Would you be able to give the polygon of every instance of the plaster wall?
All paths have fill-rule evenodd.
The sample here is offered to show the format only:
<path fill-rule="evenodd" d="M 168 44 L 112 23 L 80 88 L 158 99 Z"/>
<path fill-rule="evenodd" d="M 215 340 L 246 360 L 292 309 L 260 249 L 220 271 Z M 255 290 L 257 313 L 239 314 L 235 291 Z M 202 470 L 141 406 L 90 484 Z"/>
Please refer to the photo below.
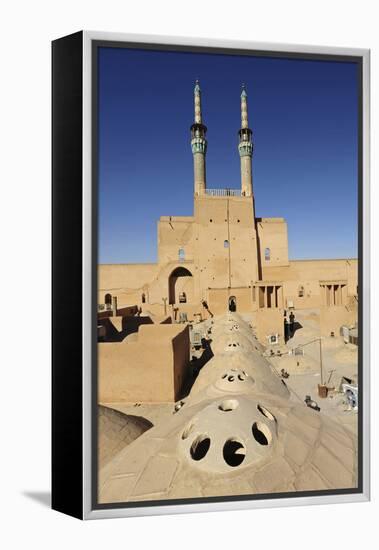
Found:
<path fill-rule="evenodd" d="M 283 218 L 257 218 L 256 223 L 259 242 L 259 250 L 260 260 L 263 272 L 266 267 L 279 266 L 289 266 L 288 253 L 288 239 L 287 224 Z M 265 252 L 267 248 L 269 251 L 269 259 L 267 259 Z M 271 278 L 264 275 L 264 278 Z"/>
<path fill-rule="evenodd" d="M 263 269 L 263 278 L 271 280 L 299 281 L 314 280 L 348 280 L 350 283 L 351 291 L 355 292 L 354 284 L 357 280 L 357 275 L 358 263 L 357 259 L 325 259 L 319 260 L 290 260 L 288 267 L 270 266 L 267 261 Z"/>
<path fill-rule="evenodd" d="M 207 294 L 207 301 L 211 312 L 215 315 L 221 315 L 226 313 L 229 309 L 229 298 L 233 295 L 236 299 L 237 313 L 246 313 L 252 311 L 252 288 L 233 288 L 229 289 L 225 289 L 208 289 Z"/>
<path fill-rule="evenodd" d="M 186 292 L 187 306 L 200 304 L 206 298 L 213 313 L 225 313 L 228 295 L 236 295 L 237 288 L 247 288 L 259 279 L 258 254 L 260 258 L 262 280 L 277 281 L 283 285 L 284 307 L 291 301 L 296 309 L 318 308 L 324 303 L 319 281 L 343 281 L 346 286 L 344 293 L 344 306 L 357 293 L 358 263 L 356 259 L 316 260 L 302 260 L 288 261 L 287 223 L 281 218 L 257 218 L 258 243 L 254 221 L 253 197 L 203 195 L 195 196 L 195 216 L 162 216 L 158 223 L 158 264 L 119 264 L 99 266 L 99 302 L 103 303 L 106 292 L 118 297 L 118 305 L 135 304 L 145 307 L 142 303 L 142 292 L 150 309 L 156 307 L 163 314 L 164 298 L 168 303 L 173 299 L 169 287 L 170 275 L 178 268 L 185 268 L 192 276 L 180 277 L 174 280 L 175 294 L 175 304 L 179 306 L 179 293 Z M 256 306 L 246 292 L 239 298 L 240 311 L 254 311 Z M 265 248 L 270 248 L 270 260 L 265 255 Z M 225 292 L 212 292 L 223 288 Z"/>
<path fill-rule="evenodd" d="M 348 301 L 349 297 L 353 297 L 356 293 L 358 281 L 358 263 L 357 259 L 332 259 L 330 260 L 298 260 L 290 261 L 288 267 L 263 267 L 263 275 L 265 279 L 283 281 L 283 290 L 285 302 L 292 301 L 296 309 L 320 307 L 323 304 L 322 295 L 322 290 L 320 287 L 320 281 L 341 281 L 347 284 L 343 294 L 344 304 Z M 302 298 L 298 295 L 302 286 L 304 291 Z"/>
<path fill-rule="evenodd" d="M 123 305 L 138 304 L 141 302 L 142 295 L 153 282 L 157 275 L 158 271 L 158 264 L 102 264 L 98 266 L 98 299 L 99 303 L 104 303 L 105 294 L 109 293 L 113 296 L 117 296 L 119 306 Z"/>
<path fill-rule="evenodd" d="M 331 332 L 334 332 L 335 336 L 339 336 L 340 332 L 340 327 L 343 325 L 351 325 L 355 323 L 357 319 L 357 312 L 353 310 L 350 310 L 344 306 L 330 306 L 328 307 L 324 306 L 320 308 L 320 331 L 322 336 L 330 336 Z"/>
<path fill-rule="evenodd" d="M 261 308 L 263 309 L 258 309 L 254 315 L 254 323 L 257 337 L 260 342 L 265 345 L 268 345 L 267 336 L 274 334 L 279 334 L 280 338 L 280 344 L 284 344 L 284 310 L 280 308 Z"/>
<path fill-rule="evenodd" d="M 245 287 L 251 285 L 251 281 L 257 277 L 257 251 L 256 235 L 253 216 L 253 202 L 252 197 L 213 196 L 197 196 L 195 200 L 195 229 L 194 234 L 195 240 L 194 255 L 196 286 L 195 297 L 199 299 L 204 298 L 204 291 L 209 288 Z"/>
<path fill-rule="evenodd" d="M 163 216 L 158 222 L 158 260 L 159 264 L 164 264 L 170 262 L 176 262 L 180 261 L 179 254 L 179 250 L 183 250 L 185 260 L 193 261 L 193 217 Z"/>

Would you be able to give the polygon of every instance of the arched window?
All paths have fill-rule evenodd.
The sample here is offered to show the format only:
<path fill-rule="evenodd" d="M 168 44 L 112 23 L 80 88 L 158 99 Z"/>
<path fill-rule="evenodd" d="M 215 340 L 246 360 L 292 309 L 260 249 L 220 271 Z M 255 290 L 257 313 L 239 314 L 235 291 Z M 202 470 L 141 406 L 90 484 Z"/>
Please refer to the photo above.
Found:
<path fill-rule="evenodd" d="M 184 261 L 185 259 L 185 250 L 182 248 L 180 248 L 178 252 L 178 257 L 179 261 Z"/>
<path fill-rule="evenodd" d="M 112 302 L 112 295 L 109 293 L 105 294 L 105 296 L 104 301 L 106 306 L 111 306 Z"/>
<path fill-rule="evenodd" d="M 187 301 L 186 297 L 186 293 L 185 292 L 181 292 L 179 295 L 179 303 L 186 303 Z"/>
<path fill-rule="evenodd" d="M 229 248 L 229 241 L 228 240 L 224 240 L 224 248 Z"/>
<path fill-rule="evenodd" d="M 142 303 L 146 303 L 146 297 L 145 293 L 142 293 L 141 299 Z"/>
<path fill-rule="evenodd" d="M 271 253 L 270 252 L 270 248 L 266 247 L 268 248 L 265 248 L 265 261 L 270 261 L 270 257 Z"/>
<path fill-rule="evenodd" d="M 299 286 L 298 291 L 298 297 L 304 297 L 304 288 L 303 286 Z"/>

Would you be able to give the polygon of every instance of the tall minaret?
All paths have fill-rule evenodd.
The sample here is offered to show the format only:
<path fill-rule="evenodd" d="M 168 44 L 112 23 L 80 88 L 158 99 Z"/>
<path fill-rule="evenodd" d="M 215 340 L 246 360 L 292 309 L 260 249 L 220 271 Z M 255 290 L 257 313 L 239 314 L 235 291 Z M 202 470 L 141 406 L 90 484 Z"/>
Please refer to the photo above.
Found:
<path fill-rule="evenodd" d="M 194 90 L 194 123 L 191 127 L 191 146 L 194 159 L 194 189 L 195 195 L 200 195 L 206 190 L 206 177 L 205 158 L 207 147 L 206 133 L 207 129 L 205 125 L 202 124 L 201 103 L 201 92 L 198 80 L 196 80 Z"/>
<path fill-rule="evenodd" d="M 239 131 L 239 143 L 238 147 L 241 163 L 241 191 L 243 196 L 252 196 L 252 156 L 253 150 L 252 135 L 252 131 L 248 126 L 247 97 L 245 86 L 243 84 L 241 95 L 241 128 Z"/>

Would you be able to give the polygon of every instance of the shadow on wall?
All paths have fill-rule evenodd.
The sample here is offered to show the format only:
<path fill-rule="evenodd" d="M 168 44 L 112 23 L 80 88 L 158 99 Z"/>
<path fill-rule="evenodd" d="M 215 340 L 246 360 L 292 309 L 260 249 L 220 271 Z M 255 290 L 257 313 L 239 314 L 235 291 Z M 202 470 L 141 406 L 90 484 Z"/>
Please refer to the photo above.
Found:
<path fill-rule="evenodd" d="M 190 363 L 192 367 L 192 372 L 193 376 L 189 382 L 189 386 L 186 390 L 188 394 L 200 371 L 208 361 L 213 358 L 214 355 L 210 345 L 210 342 L 204 339 L 203 338 L 202 343 L 204 350 L 202 354 L 199 358 L 193 357 Z"/>
<path fill-rule="evenodd" d="M 112 321 L 112 317 L 105 319 L 98 320 L 98 324 L 105 327 L 106 332 L 106 336 L 103 342 L 120 342 L 124 340 L 127 336 L 133 333 L 137 333 L 140 326 L 147 324 L 153 324 L 153 320 L 147 316 L 143 316 L 139 317 L 126 317 L 122 318 L 121 330 L 119 331 Z"/>
<path fill-rule="evenodd" d="M 185 376 L 183 377 L 182 384 L 177 396 L 177 400 L 186 398 L 189 394 L 196 379 L 200 371 L 203 367 L 214 355 L 209 344 L 208 340 L 202 339 L 204 340 L 202 343 L 204 350 L 200 357 L 192 356 L 192 358 L 189 362 L 189 364 L 186 369 Z"/>

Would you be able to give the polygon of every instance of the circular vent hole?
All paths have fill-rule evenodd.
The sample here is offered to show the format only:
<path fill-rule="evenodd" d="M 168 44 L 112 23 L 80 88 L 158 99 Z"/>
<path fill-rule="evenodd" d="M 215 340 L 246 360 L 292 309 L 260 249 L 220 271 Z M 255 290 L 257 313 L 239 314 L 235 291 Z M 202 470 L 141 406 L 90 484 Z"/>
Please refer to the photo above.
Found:
<path fill-rule="evenodd" d="M 240 441 L 234 438 L 226 441 L 223 448 L 223 457 L 225 461 L 228 465 L 232 467 L 236 467 L 240 465 L 244 461 L 246 454 L 246 450 L 244 444 Z"/>
<path fill-rule="evenodd" d="M 193 442 L 190 449 L 190 453 L 193 460 L 199 461 L 203 459 L 206 455 L 210 447 L 211 439 L 206 435 L 199 435 Z"/>
<path fill-rule="evenodd" d="M 244 376 L 240 374 L 239 373 L 238 378 L 240 381 L 244 381 L 245 380 L 245 376 Z"/>
<path fill-rule="evenodd" d="M 270 420 L 275 421 L 275 418 L 271 412 L 267 409 L 259 404 L 256 406 L 260 413 Z"/>
<path fill-rule="evenodd" d="M 227 376 L 227 374 L 224 374 L 222 377 L 222 379 L 225 379 Z"/>
<path fill-rule="evenodd" d="M 238 407 L 238 401 L 236 400 L 225 400 L 218 406 L 219 410 L 226 412 L 234 410 Z"/>
<path fill-rule="evenodd" d="M 191 432 L 192 432 L 195 425 L 193 423 L 189 425 L 185 428 L 185 429 L 182 434 L 182 440 L 187 439 L 187 438 Z"/>
<path fill-rule="evenodd" d="M 235 376 L 230 375 L 232 376 L 228 376 L 228 380 L 229 382 L 233 382 L 235 378 L 233 377 Z"/>
<path fill-rule="evenodd" d="M 252 432 L 254 439 L 261 445 L 267 446 L 270 442 L 271 444 L 272 436 L 270 431 L 265 424 L 259 422 L 255 422 L 252 427 Z"/>

